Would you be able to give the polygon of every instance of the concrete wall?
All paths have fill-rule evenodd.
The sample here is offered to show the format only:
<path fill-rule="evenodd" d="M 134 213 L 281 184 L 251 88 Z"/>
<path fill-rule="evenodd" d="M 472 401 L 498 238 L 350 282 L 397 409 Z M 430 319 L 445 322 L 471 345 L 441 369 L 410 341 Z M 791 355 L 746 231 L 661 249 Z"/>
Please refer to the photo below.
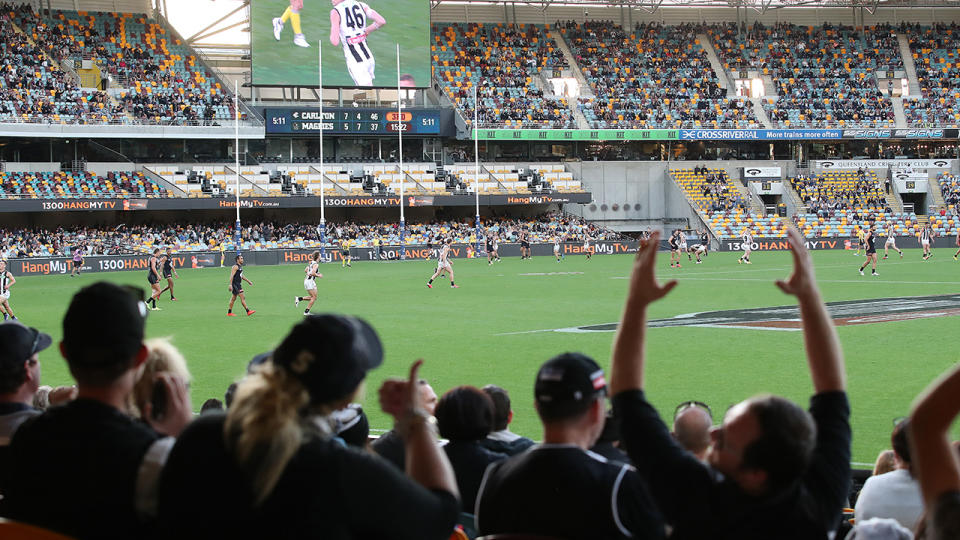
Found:
<path fill-rule="evenodd" d="M 60 170 L 61 163 L 57 162 L 7 162 L 4 169 L 9 172 L 55 172 Z"/>

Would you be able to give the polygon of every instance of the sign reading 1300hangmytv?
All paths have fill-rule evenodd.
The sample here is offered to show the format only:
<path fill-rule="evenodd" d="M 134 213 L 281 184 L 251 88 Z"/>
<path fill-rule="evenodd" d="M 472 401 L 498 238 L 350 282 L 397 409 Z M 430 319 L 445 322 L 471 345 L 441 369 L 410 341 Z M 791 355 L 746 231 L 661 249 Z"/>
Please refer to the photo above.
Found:
<path fill-rule="evenodd" d="M 414 135 L 436 135 L 440 133 L 440 111 L 435 109 L 406 109 L 399 111 L 394 109 L 342 108 L 325 108 L 321 114 L 319 108 L 268 108 L 264 111 L 267 134 L 316 134 L 320 133 L 340 135 L 356 134 L 373 135 L 395 135 L 399 132 Z"/>

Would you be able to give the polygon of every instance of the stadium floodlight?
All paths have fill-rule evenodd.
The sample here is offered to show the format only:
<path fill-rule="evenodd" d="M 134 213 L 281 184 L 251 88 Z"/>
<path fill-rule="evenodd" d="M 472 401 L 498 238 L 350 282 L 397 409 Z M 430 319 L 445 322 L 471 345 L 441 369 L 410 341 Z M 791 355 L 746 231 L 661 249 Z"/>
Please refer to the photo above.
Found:
<path fill-rule="evenodd" d="M 322 64 L 322 38 L 318 42 L 318 94 L 320 123 L 319 136 L 319 157 L 320 163 L 319 167 L 320 177 L 320 207 L 321 213 L 319 229 L 320 242 L 321 262 L 325 262 L 326 258 L 325 246 L 326 242 L 325 206 L 324 189 L 324 178 L 325 174 L 324 161 L 323 136 L 324 126 L 323 105 Z"/>
<path fill-rule="evenodd" d="M 478 132 L 479 128 L 478 119 L 479 102 L 478 97 L 478 84 L 474 84 L 474 110 L 473 133 L 475 152 L 475 176 L 474 185 L 476 208 L 476 218 L 475 225 L 476 231 L 475 236 L 477 253 L 479 254 L 482 246 L 480 237 L 481 233 L 481 227 L 479 205 L 479 153 Z"/>
<path fill-rule="evenodd" d="M 405 175 L 403 169 L 403 157 L 402 153 L 403 149 L 402 140 L 403 126 L 404 128 L 402 113 L 402 95 L 400 61 L 400 46 L 397 42 L 396 47 L 397 68 L 398 112 L 397 119 L 399 171 L 400 179 L 400 195 L 399 199 L 400 213 L 400 222 L 399 226 L 400 240 L 400 260 L 405 260 L 405 231 L 404 208 L 404 193 Z"/>
<path fill-rule="evenodd" d="M 238 80 L 234 79 L 234 116 L 235 138 L 235 196 L 236 214 L 235 231 L 234 238 L 236 255 L 240 255 L 241 251 L 241 240 L 240 201 L 240 175 L 239 154 L 240 150 L 239 143 L 239 122 L 240 114 L 238 98 Z"/>

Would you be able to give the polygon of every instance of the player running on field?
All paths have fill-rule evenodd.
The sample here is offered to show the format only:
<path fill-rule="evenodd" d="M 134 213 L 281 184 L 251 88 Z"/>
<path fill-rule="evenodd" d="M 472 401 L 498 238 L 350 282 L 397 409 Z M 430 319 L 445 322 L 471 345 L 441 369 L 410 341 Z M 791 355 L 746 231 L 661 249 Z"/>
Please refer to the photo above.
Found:
<path fill-rule="evenodd" d="M 932 257 L 932 253 L 931 246 L 933 242 L 934 234 L 929 224 L 926 224 L 922 230 L 920 236 L 920 243 L 923 249 L 923 260 L 925 261 Z"/>
<path fill-rule="evenodd" d="M 73 256 L 72 260 L 73 264 L 71 272 L 71 277 L 80 275 L 81 269 L 84 261 L 83 256 L 83 245 L 81 244 L 74 248 Z"/>
<path fill-rule="evenodd" d="M 331 29 L 330 34 L 330 41 L 334 46 L 342 44 L 348 71 L 355 84 L 362 87 L 372 86 L 375 75 L 375 59 L 366 41 L 369 34 L 385 25 L 386 21 L 382 16 L 363 2 L 355 0 L 332 0 L 333 8 L 330 12 Z M 368 18 L 373 20 L 373 24 L 367 25 Z"/>
<path fill-rule="evenodd" d="M 561 261 L 562 254 L 561 253 L 561 241 L 559 235 L 554 235 L 553 242 L 553 251 L 555 256 L 558 263 Z"/>
<path fill-rule="evenodd" d="M 235 256 L 235 263 L 232 267 L 229 282 L 229 289 L 232 295 L 229 303 L 227 316 L 236 316 L 232 311 L 235 300 L 239 297 L 240 301 L 248 316 L 254 314 L 256 310 L 251 310 L 247 305 L 245 301 L 245 294 L 242 285 L 242 281 L 246 281 L 249 285 L 253 285 L 251 281 L 243 275 L 243 271 L 244 259 L 242 255 Z"/>
<path fill-rule="evenodd" d="M 447 238 L 439 253 L 437 269 L 433 275 L 429 280 L 427 284 L 427 288 L 432 288 L 432 283 L 442 272 L 446 271 L 449 275 L 451 288 L 460 288 L 455 284 L 454 277 L 454 273 L 451 262 L 449 258 L 450 251 L 452 244 L 452 238 Z"/>
<path fill-rule="evenodd" d="M 315 250 L 309 257 L 309 261 L 305 269 L 305 277 L 303 285 L 309 296 L 299 296 L 295 297 L 295 306 L 298 306 L 300 302 L 309 299 L 309 302 L 304 312 L 304 316 L 309 315 L 312 307 L 317 299 L 317 290 L 316 279 L 324 277 L 318 272 L 320 252 Z"/>
<path fill-rule="evenodd" d="M 901 260 L 903 257 L 903 252 L 897 248 L 896 244 L 895 235 L 895 229 L 893 224 L 888 224 L 886 229 L 885 254 L 883 258 L 884 260 L 888 258 L 888 252 L 891 247 L 899 253 Z"/>
<path fill-rule="evenodd" d="M 672 267 L 680 268 L 680 241 L 679 239 L 680 231 L 675 229 L 668 240 L 671 254 L 670 265 Z"/>
<path fill-rule="evenodd" d="M 290 0 L 290 4 L 279 18 L 272 18 L 273 31 L 274 37 L 278 42 L 281 38 L 281 34 L 285 23 L 290 19 L 294 33 L 294 38 L 293 43 L 297 46 L 305 48 L 309 46 L 302 31 L 301 26 L 300 12 L 303 7 L 303 0 Z"/>
<path fill-rule="evenodd" d="M 872 276 L 878 276 L 877 269 L 877 256 L 875 244 L 875 233 L 872 227 L 864 233 L 864 239 L 866 259 L 862 266 L 859 269 L 860 275 L 864 275 L 864 270 L 868 265 L 872 263 Z"/>
<path fill-rule="evenodd" d="M 753 236 L 751 228 L 747 227 L 744 231 L 742 238 L 742 247 L 744 250 L 744 255 L 738 259 L 738 264 L 746 263 L 747 264 L 752 264 L 750 260 L 750 255 L 752 251 Z"/>
<path fill-rule="evenodd" d="M 10 289 L 16 282 L 14 276 L 7 269 L 7 262 L 0 260 L 0 310 L 3 314 L 3 321 L 10 319 L 17 320 L 9 304 L 10 293 Z"/>
<path fill-rule="evenodd" d="M 170 297 L 171 301 L 175 301 L 176 299 L 173 292 L 174 286 L 173 277 L 179 278 L 174 265 L 173 260 L 172 247 L 167 247 L 165 256 L 162 259 L 162 268 L 163 278 L 167 280 L 167 286 L 159 292 L 162 293 L 168 290 L 170 291 Z"/>
<path fill-rule="evenodd" d="M 342 267 L 352 267 L 351 263 L 352 259 L 349 244 L 349 239 L 343 238 L 340 243 L 340 250 L 342 262 Z"/>
<path fill-rule="evenodd" d="M 161 294 L 160 283 L 161 276 L 160 271 L 160 248 L 155 248 L 152 255 L 148 258 L 148 274 L 147 278 L 152 290 L 151 296 L 146 303 L 151 310 L 160 310 L 156 303 Z"/>

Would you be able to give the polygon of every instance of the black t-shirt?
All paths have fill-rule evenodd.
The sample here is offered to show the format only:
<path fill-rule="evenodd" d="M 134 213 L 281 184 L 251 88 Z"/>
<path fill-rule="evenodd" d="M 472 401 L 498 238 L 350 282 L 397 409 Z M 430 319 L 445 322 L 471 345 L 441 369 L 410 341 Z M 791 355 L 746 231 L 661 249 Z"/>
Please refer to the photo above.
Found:
<path fill-rule="evenodd" d="M 234 290 L 239 290 L 242 285 L 242 278 L 243 268 L 238 264 L 234 266 L 236 266 L 236 271 L 233 275 L 232 282 L 232 286 Z"/>
<path fill-rule="evenodd" d="M 851 432 L 849 422 L 850 409 L 845 392 L 825 392 L 811 397 L 810 412 L 817 426 L 816 445 L 811 463 L 796 484 L 774 496 L 756 498 L 744 494 L 736 484 L 702 463 L 676 443 L 655 409 L 646 399 L 642 390 L 621 392 L 613 397 L 614 414 L 621 420 L 622 438 L 629 456 L 649 485 L 654 498 L 667 521 L 675 529 L 671 539 L 703 538 L 741 540 L 775 538 L 805 540 L 826 538 L 837 526 L 849 492 Z"/>
<path fill-rule="evenodd" d="M 391 430 L 378 437 L 370 446 L 374 452 L 395 466 L 399 471 L 405 471 L 405 446 L 403 440 L 395 431 Z"/>
<path fill-rule="evenodd" d="M 446 540 L 451 534 L 459 513 L 459 503 L 452 493 L 431 491 L 417 484 L 376 456 L 318 436 L 308 436 L 288 463 L 275 488 L 262 504 L 255 506 L 249 482 L 226 448 L 223 434 L 225 415 L 215 414 L 197 419 L 181 434 L 168 459 L 161 478 L 159 508 L 163 537 L 183 536 L 201 538 L 321 538 L 328 539 L 383 538 L 419 540 Z"/>
<path fill-rule="evenodd" d="M 444 445 L 444 450 L 453 468 L 459 490 L 464 511 L 472 514 L 476 501 L 476 496 L 486 469 L 491 464 L 508 458 L 508 454 L 493 452 L 485 448 L 475 441 L 451 441 Z"/>
<path fill-rule="evenodd" d="M 475 516 L 478 532 L 482 535 L 510 533 L 549 536 L 574 540 L 599 540 L 629 538 L 648 539 L 665 537 L 663 522 L 642 480 L 634 468 L 624 464 L 611 463 L 601 456 L 572 445 L 538 445 L 524 453 L 494 464 L 488 468 L 479 493 Z"/>
<path fill-rule="evenodd" d="M 875 238 L 873 232 L 867 234 L 866 240 L 867 246 L 867 252 L 872 253 L 876 252 L 875 243 Z"/>
<path fill-rule="evenodd" d="M 111 406 L 90 399 L 78 399 L 68 404 L 50 409 L 43 414 L 28 420 L 17 430 L 10 447 L 10 459 L 18 465 L 10 469 L 5 489 L 7 517 L 36 525 L 79 538 L 136 538 L 144 536 L 146 531 L 137 517 L 135 509 L 135 492 L 138 469 L 147 450 L 159 437 L 153 430 Z"/>

